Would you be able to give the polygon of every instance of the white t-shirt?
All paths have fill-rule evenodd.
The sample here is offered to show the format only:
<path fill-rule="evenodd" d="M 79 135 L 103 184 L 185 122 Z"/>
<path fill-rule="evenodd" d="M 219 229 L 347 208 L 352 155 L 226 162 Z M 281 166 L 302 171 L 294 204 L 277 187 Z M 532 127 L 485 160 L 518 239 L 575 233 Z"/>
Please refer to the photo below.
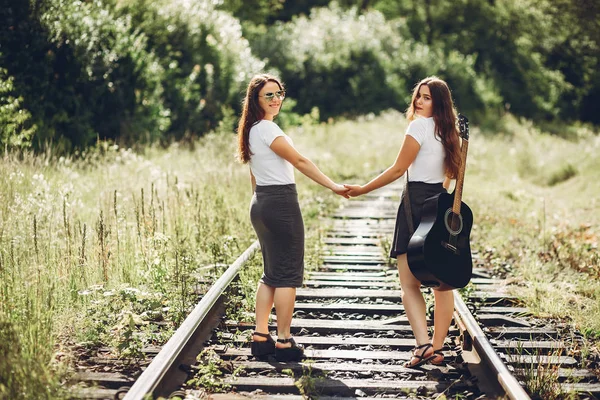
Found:
<path fill-rule="evenodd" d="M 270 147 L 272 143 L 277 137 L 282 136 L 293 146 L 293 140 L 283 132 L 276 123 L 268 120 L 261 120 L 250 129 L 249 136 L 249 144 L 251 155 L 249 165 L 258 186 L 295 184 L 294 171 L 294 167 L 287 161 L 276 154 Z"/>
<path fill-rule="evenodd" d="M 440 183 L 444 181 L 445 177 L 444 165 L 445 151 L 440 139 L 435 136 L 435 123 L 433 118 L 422 118 L 420 117 L 412 121 L 407 128 L 406 135 L 412 136 L 421 146 L 416 158 L 409 167 L 409 181 L 413 182 L 416 181 L 428 183 Z"/>

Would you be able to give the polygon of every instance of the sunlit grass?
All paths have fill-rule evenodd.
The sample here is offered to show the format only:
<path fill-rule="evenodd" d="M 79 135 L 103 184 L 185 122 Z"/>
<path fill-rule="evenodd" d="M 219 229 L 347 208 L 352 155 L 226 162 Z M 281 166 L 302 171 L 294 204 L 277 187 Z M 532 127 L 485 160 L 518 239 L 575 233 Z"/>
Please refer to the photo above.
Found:
<path fill-rule="evenodd" d="M 544 316 L 565 318 L 585 334 L 596 338 L 600 337 L 600 293 L 598 257 L 598 235 L 600 231 L 600 187 L 594 184 L 600 176 L 600 161 L 596 155 L 600 149 L 600 137 L 584 132 L 579 140 L 571 141 L 543 134 L 527 124 L 519 124 L 509 119 L 507 123 L 507 134 L 503 137 L 480 137 L 476 130 L 471 141 L 465 193 L 465 200 L 476 210 L 473 243 L 482 248 L 495 248 L 504 262 L 512 266 L 510 272 L 520 278 L 523 283 L 516 292 L 532 310 Z M 566 165 L 577 165 L 577 173 L 559 182 L 554 182 L 552 177 Z"/>
<path fill-rule="evenodd" d="M 192 304 L 193 270 L 207 264 L 228 263 L 251 242 L 249 220 L 240 204 L 249 200 L 250 182 L 232 161 L 231 139 L 223 135 L 210 135 L 192 152 L 174 147 L 167 151 L 150 149 L 143 155 L 102 145 L 81 159 L 48 160 L 27 155 L 22 158 L 7 156 L 0 164 L 0 276 L 2 283 L 0 307 L 0 323 L 17 333 L 20 345 L 10 349 L 28 371 L 41 368 L 44 373 L 26 377 L 27 385 L 18 376 L 0 389 L 0 393 L 11 398 L 39 398 L 41 393 L 56 391 L 58 381 L 48 383 L 44 377 L 53 359 L 59 336 L 62 342 L 113 346 L 118 354 L 126 356 L 143 343 L 131 342 L 131 320 L 141 330 L 148 321 L 165 319 L 176 324 L 184 318 Z M 16 364 L 3 367 L 9 371 L 18 368 Z M 3 357 L 1 363 L 10 362 Z"/>

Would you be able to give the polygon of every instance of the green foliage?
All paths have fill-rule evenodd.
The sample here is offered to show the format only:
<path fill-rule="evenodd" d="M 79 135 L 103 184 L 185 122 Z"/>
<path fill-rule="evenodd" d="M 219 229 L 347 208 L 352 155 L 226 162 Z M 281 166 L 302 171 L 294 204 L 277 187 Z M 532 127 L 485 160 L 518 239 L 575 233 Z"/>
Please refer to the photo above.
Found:
<path fill-rule="evenodd" d="M 422 44 L 415 43 L 405 50 L 397 50 L 393 55 L 388 69 L 393 72 L 387 75 L 404 77 L 406 87 L 396 89 L 404 96 L 403 103 L 405 108 L 409 105 L 414 84 L 427 76 L 436 75 L 447 82 L 452 92 L 453 99 L 458 110 L 467 115 L 474 121 L 483 122 L 486 117 L 497 118 L 501 109 L 502 98 L 493 82 L 476 73 L 475 68 L 476 56 L 465 56 L 458 52 L 453 50 L 446 53 L 440 48 L 426 46 Z"/>
<path fill-rule="evenodd" d="M 169 127 L 168 110 L 164 108 L 161 99 L 163 89 L 161 85 L 162 69 L 155 56 L 146 50 L 146 36 L 135 31 L 131 18 L 115 16 L 107 3 L 97 0 L 91 2 L 67 1 L 55 0 L 40 19 L 49 31 L 51 41 L 61 46 L 70 45 L 74 57 L 81 65 L 80 73 L 85 77 L 84 83 L 92 83 L 93 91 L 89 93 L 93 102 L 89 104 L 89 110 L 95 114 L 92 128 L 103 138 L 122 138 L 129 142 L 142 139 L 151 142 L 159 138 Z"/>
<path fill-rule="evenodd" d="M 231 385 L 225 383 L 223 377 L 223 371 L 228 371 L 232 378 L 234 378 L 242 372 L 244 367 L 242 366 L 233 369 L 232 364 L 224 362 L 213 350 L 205 349 L 197 356 L 198 365 L 198 369 L 194 377 L 187 381 L 187 385 L 194 388 L 204 388 L 210 393 L 215 393 L 227 391 L 231 388 Z"/>
<path fill-rule="evenodd" d="M 553 118 L 558 116 L 560 95 L 568 86 L 561 73 L 546 66 L 547 51 L 539 45 L 540 32 L 551 30 L 551 22 L 543 18 L 542 12 L 531 4 L 520 2 L 499 2 L 493 5 L 482 1 L 475 4 L 465 4 L 462 25 L 458 22 L 444 33 L 456 40 L 444 42 L 448 46 L 459 49 L 464 54 L 477 54 L 478 60 L 476 65 L 478 72 L 490 76 L 497 84 L 506 106 L 514 114 L 535 119 Z M 462 14 L 454 7 L 449 7 L 447 17 L 452 13 Z M 464 25 L 470 26 L 471 30 L 465 30 Z"/>
<path fill-rule="evenodd" d="M 544 0 L 473 0 L 416 2 L 412 0 L 301 0 L 225 0 L 213 1 L 157 0 L 22 0 L 0 4 L 0 83 L 0 144 L 6 149 L 32 146 L 38 150 L 50 146 L 59 151 L 90 147 L 99 138 L 127 144 L 187 140 L 214 130 L 231 132 L 234 128 L 245 86 L 252 75 L 265 70 L 281 75 L 297 105 L 284 123 L 304 124 L 317 107 L 321 121 L 331 117 L 365 115 L 390 108 L 405 110 L 413 84 L 432 73 L 448 81 L 460 110 L 489 129 L 498 130 L 499 118 L 505 111 L 540 122 L 580 120 L 600 124 L 597 105 L 600 101 L 600 50 L 599 3 L 594 1 Z"/>
<path fill-rule="evenodd" d="M 0 61 L 14 78 L 15 90 L 24 97 L 23 106 L 31 112 L 33 122 L 39 127 L 34 142 L 38 148 L 53 142 L 65 147 L 84 147 L 92 143 L 99 134 L 101 138 L 150 141 L 159 137 L 169 127 L 168 112 L 162 105 L 161 69 L 154 56 L 145 50 L 146 39 L 142 34 L 134 32 L 130 18 L 114 16 L 106 3 L 97 0 L 88 2 L 59 0 L 46 0 L 38 2 L 20 2 L 3 11 L 1 26 L 5 49 Z"/>
<path fill-rule="evenodd" d="M 385 55 L 384 47 L 386 40 L 391 40 L 396 35 L 391 26 L 385 23 L 380 13 L 370 13 L 360 18 L 355 10 L 344 11 L 337 7 L 312 10 L 310 17 L 300 17 L 287 24 L 277 23 L 264 33 L 256 32 L 251 40 L 253 48 L 261 58 L 269 56 L 269 65 L 280 71 L 290 96 L 298 101 L 295 111 L 301 114 L 309 113 L 313 107 L 318 107 L 321 119 L 325 120 L 330 117 L 345 114 L 353 115 L 379 111 L 383 108 L 400 105 L 392 88 L 386 84 L 386 76 L 380 57 Z"/>
<path fill-rule="evenodd" d="M 291 2 L 287 2 L 284 0 L 222 0 L 222 4 L 220 4 L 220 8 L 231 13 L 239 20 L 245 22 L 251 22 L 255 24 L 264 24 L 279 18 L 276 16 Z"/>
<path fill-rule="evenodd" d="M 301 115 L 293 111 L 297 104 L 296 100 L 290 97 L 286 97 L 286 98 L 281 111 L 277 116 L 276 123 L 284 130 L 297 126 L 308 126 L 316 124 L 320 122 L 320 113 L 318 107 L 313 107 L 308 114 Z"/>
<path fill-rule="evenodd" d="M 171 126 L 168 137 L 178 140 L 202 135 L 219 126 L 219 122 L 230 117 L 231 113 L 239 112 L 246 84 L 253 74 L 261 71 L 265 64 L 252 55 L 247 41 L 242 36 L 240 22 L 227 13 L 216 9 L 211 1 L 162 0 L 158 1 L 140 0 L 127 0 L 122 2 L 118 9 L 118 16 L 132 20 L 131 34 L 142 32 L 147 39 L 146 50 L 157 56 L 162 70 L 161 82 L 164 87 L 164 102 L 170 113 Z M 234 131 L 229 121 L 225 130 Z"/>
<path fill-rule="evenodd" d="M 259 25 L 265 24 L 270 25 L 278 21 L 287 22 L 298 16 L 310 14 L 312 8 L 327 6 L 332 0 L 222 0 L 221 8 L 228 11 L 241 21 Z"/>
<path fill-rule="evenodd" d="M 234 144 L 232 135 L 206 135 L 193 152 L 174 146 L 167 151 L 146 148 L 146 156 L 115 146 L 100 145 L 75 158 L 10 154 L 0 159 L 0 316 L 0 320 L 9 320 L 19 336 L 21 347 L 12 349 L 24 363 L 10 366 L 47 375 L 15 374 L 11 387 L 27 387 L 26 395 L 7 398 L 44 398 L 39 393 L 58 390 L 48 381 L 61 379 L 50 363 L 55 359 L 59 341 L 67 345 L 84 342 L 89 346 L 109 346 L 125 360 L 141 358 L 141 346 L 164 343 L 165 337 L 147 332 L 154 323 L 160 321 L 174 327 L 188 314 L 198 298 L 196 291 L 198 279 L 208 279 L 202 266 L 215 262 L 221 263 L 236 257 L 250 242 L 251 225 L 247 215 L 250 186 L 247 170 L 233 164 Z M 59 349 L 68 355 L 69 345 Z M 204 172 L 199 180 L 198 170 Z"/>
<path fill-rule="evenodd" d="M 25 1 L 0 10 L 0 32 L 3 48 L 0 63 L 6 68 L 14 94 L 5 101 L 11 108 L 3 111 L 19 127 L 27 120 L 17 119 L 18 106 L 31 112 L 30 122 L 21 133 L 10 133 L 14 140 L 31 138 L 34 132 L 28 129 L 34 124 L 38 127 L 32 142 L 39 149 L 52 142 L 57 148 L 88 147 L 99 137 L 130 143 L 176 140 L 203 135 L 226 120 L 228 132 L 233 130 L 232 116 L 238 113 L 245 86 L 252 75 L 262 70 L 264 64 L 252 55 L 247 41 L 241 36 L 241 24 L 228 13 L 215 9 L 213 2 L 162 1 L 132 0 L 128 1 L 104 0 L 85 1 L 45 0 L 36 3 Z"/>
<path fill-rule="evenodd" d="M 501 95 L 506 108 L 517 115 L 537 120 L 563 118 L 570 121 L 579 119 L 596 123 L 600 122 L 600 114 L 591 110 L 600 100 L 600 80 L 597 66 L 600 61 L 600 27 L 597 23 L 600 13 L 600 3 L 592 1 L 546 0 L 504 1 L 470 0 L 452 1 L 436 0 L 421 2 L 406 0 L 376 0 L 371 2 L 371 7 L 382 12 L 388 20 L 405 18 L 411 37 L 418 42 L 439 47 L 447 52 L 451 49 L 476 58 L 475 70 L 479 76 L 491 79 Z M 356 3 L 343 0 L 343 4 Z"/>
<path fill-rule="evenodd" d="M 561 387 L 559 367 L 551 362 L 551 358 L 558 358 L 562 356 L 563 350 L 561 349 L 552 351 L 548 354 L 541 354 L 540 350 L 535 350 L 532 355 L 520 345 L 515 349 L 509 351 L 508 358 L 514 360 L 516 366 L 517 376 L 524 381 L 524 385 L 528 392 L 535 398 L 553 400 L 576 400 L 581 397 L 576 392 L 566 390 Z"/>
<path fill-rule="evenodd" d="M 297 380 L 294 372 L 290 369 L 281 370 L 282 372 L 295 380 L 294 385 L 298 390 L 303 399 L 311 399 L 315 398 L 318 399 L 322 391 L 322 387 L 327 375 L 327 371 L 321 371 L 317 372 L 313 371 L 313 360 L 307 360 L 302 367 L 302 373 Z"/>
<path fill-rule="evenodd" d="M 7 75 L 6 70 L 0 68 L 0 145 L 6 149 L 21 148 L 26 148 L 30 146 L 32 137 L 36 129 L 35 125 L 32 126 L 30 121 L 31 117 L 30 113 L 22 107 L 23 97 L 14 98 L 13 95 L 14 88 L 13 86 L 14 78 Z"/>
<path fill-rule="evenodd" d="M 600 17 L 600 3 L 592 0 L 577 1 L 561 0 L 545 0 L 539 2 L 544 14 L 551 20 L 550 29 L 546 32 L 553 42 L 553 46 L 549 51 L 547 62 L 548 66 L 561 72 L 569 84 L 568 88 L 561 96 L 561 117 L 570 120 L 580 120 L 600 124 L 600 114 L 597 110 L 597 105 L 600 101 L 600 71 L 598 67 L 600 63 L 600 25 L 598 21 Z"/>
<path fill-rule="evenodd" d="M 466 57 L 455 51 L 445 52 L 439 49 L 416 43 L 411 39 L 405 24 L 400 21 L 386 21 L 383 14 L 375 11 L 359 13 L 357 9 L 344 10 L 334 4 L 327 8 L 314 9 L 309 17 L 298 17 L 288 24 L 278 23 L 266 30 L 259 28 L 249 31 L 253 48 L 260 56 L 269 57 L 269 65 L 280 71 L 290 93 L 297 101 L 296 112 L 307 113 L 314 107 L 318 107 L 322 120 L 341 115 L 360 115 L 392 108 L 403 110 L 409 103 L 413 85 L 426 76 L 436 74 L 448 81 L 463 112 L 484 114 L 487 110 L 498 109 L 501 100 L 495 88 L 492 84 L 476 74 L 474 70 L 475 57 Z"/>

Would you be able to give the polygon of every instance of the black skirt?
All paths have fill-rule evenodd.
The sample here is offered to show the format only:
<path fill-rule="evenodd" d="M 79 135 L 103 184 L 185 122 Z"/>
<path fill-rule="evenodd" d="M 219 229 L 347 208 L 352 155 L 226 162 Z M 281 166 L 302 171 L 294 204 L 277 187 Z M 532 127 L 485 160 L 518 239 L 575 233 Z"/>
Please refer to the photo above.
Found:
<path fill-rule="evenodd" d="M 422 209 L 424 203 L 427 198 L 446 191 L 441 183 L 432 184 L 421 182 L 409 182 L 409 193 L 413 224 L 414 230 L 416 230 L 420 222 Z M 402 200 L 398 210 L 394 234 L 390 252 L 390 258 L 396 258 L 400 255 L 406 253 L 410 238 L 404 205 L 406 197 L 402 195 Z"/>
<path fill-rule="evenodd" d="M 301 287 L 303 282 L 304 268 L 304 226 L 295 184 L 283 185 L 257 186 L 250 207 L 250 218 L 260 243 L 264 266 L 264 272 L 260 282 L 272 287 Z"/>

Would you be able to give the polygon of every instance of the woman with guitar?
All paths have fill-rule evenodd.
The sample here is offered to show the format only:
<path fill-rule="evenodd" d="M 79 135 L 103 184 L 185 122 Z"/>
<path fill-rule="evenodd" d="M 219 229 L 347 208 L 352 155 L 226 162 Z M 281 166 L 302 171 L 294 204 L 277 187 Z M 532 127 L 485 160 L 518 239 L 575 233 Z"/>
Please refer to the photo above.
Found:
<path fill-rule="evenodd" d="M 429 197 L 447 191 L 451 180 L 457 177 L 461 162 L 461 152 L 459 134 L 456 126 L 457 116 L 448 85 L 442 80 L 434 76 L 423 79 L 415 86 L 411 103 L 406 112 L 409 123 L 404 140 L 394 164 L 365 185 L 345 185 L 350 189 L 347 194 L 353 197 L 361 195 L 389 184 L 408 172 L 409 203 L 414 227 L 419 225 L 423 203 Z M 427 362 L 440 365 L 444 359 L 442 348 L 451 323 L 454 306 L 452 291 L 434 290 L 435 303 L 433 336 L 430 340 L 427 328 L 425 300 L 421 292 L 421 283 L 411 272 L 407 260 L 407 249 L 411 232 L 405 208 L 406 198 L 404 195 L 398 211 L 390 257 L 397 259 L 402 295 L 402 301 L 416 340 L 411 359 L 404 365 L 408 367 L 417 367 Z"/>

